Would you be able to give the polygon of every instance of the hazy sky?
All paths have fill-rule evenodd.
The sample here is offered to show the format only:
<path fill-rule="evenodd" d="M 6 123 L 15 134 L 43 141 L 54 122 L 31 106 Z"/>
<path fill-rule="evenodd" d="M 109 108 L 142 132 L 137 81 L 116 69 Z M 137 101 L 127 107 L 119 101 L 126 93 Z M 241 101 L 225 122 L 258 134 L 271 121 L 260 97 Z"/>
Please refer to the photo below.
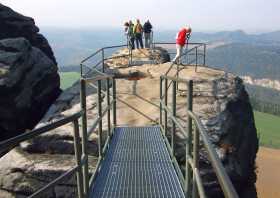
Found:
<path fill-rule="evenodd" d="M 127 19 L 134 19 L 138 18 L 143 21 L 149 18 L 155 27 L 159 29 L 176 29 L 185 24 L 190 24 L 194 30 L 206 30 L 210 31 L 229 30 L 242 29 L 249 32 L 260 31 L 265 31 L 280 30 L 280 0 L 141 0 L 137 1 L 131 0 L 42 0 L 0 0 L 0 2 L 25 15 L 33 17 L 39 26 L 77 27 L 117 27 L 122 26 Z"/>

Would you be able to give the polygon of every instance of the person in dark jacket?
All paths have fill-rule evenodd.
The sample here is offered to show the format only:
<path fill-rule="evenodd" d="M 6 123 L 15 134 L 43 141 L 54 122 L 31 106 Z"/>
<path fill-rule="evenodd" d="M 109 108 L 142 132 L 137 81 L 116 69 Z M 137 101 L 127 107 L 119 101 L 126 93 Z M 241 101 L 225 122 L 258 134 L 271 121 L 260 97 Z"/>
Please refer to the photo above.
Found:
<path fill-rule="evenodd" d="M 144 25 L 143 28 L 144 34 L 145 44 L 145 48 L 150 48 L 150 46 L 152 42 L 152 36 L 151 34 L 152 30 L 152 26 L 150 22 L 148 21 L 150 20 L 147 20 Z"/>

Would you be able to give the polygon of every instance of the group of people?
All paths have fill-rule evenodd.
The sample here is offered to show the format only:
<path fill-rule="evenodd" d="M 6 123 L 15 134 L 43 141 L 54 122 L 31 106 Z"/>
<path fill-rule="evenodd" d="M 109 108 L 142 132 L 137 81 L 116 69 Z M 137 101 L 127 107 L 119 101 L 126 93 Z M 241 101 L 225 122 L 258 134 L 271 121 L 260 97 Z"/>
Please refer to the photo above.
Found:
<path fill-rule="evenodd" d="M 131 49 L 135 49 L 135 41 L 137 49 L 142 48 L 144 47 L 142 37 L 143 39 L 143 32 L 144 34 L 145 44 L 145 48 L 150 48 L 152 41 L 152 29 L 153 27 L 149 21 L 149 20 L 146 21 L 143 26 L 141 24 L 139 19 L 137 19 L 135 24 L 134 25 L 132 21 L 127 22 L 124 24 L 125 28 L 125 34 L 127 35 L 128 43 L 129 47 L 131 47 Z M 189 26 L 185 26 L 187 27 L 184 27 L 177 33 L 176 38 L 176 51 L 177 51 L 176 55 L 172 61 L 173 62 L 179 64 L 181 63 L 180 58 L 182 54 L 184 46 L 188 44 L 188 41 L 191 35 L 192 30 Z"/>
<path fill-rule="evenodd" d="M 137 19 L 135 24 L 130 20 L 131 21 L 127 22 L 124 24 L 125 28 L 125 34 L 126 34 L 128 39 L 128 43 L 131 48 L 131 49 L 135 49 L 135 41 L 136 43 L 136 47 L 137 49 L 142 48 L 143 50 L 143 35 L 144 33 L 145 44 L 145 48 L 150 48 L 152 41 L 152 28 L 153 28 L 149 20 L 146 21 L 143 26 L 141 24 L 139 19 Z"/>

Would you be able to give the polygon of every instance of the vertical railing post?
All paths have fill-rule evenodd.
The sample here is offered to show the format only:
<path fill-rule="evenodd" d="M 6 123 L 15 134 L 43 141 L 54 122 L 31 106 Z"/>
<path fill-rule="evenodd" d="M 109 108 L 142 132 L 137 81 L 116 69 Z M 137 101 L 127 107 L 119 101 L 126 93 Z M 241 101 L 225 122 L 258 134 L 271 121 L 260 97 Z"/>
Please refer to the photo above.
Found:
<path fill-rule="evenodd" d="M 80 67 L 80 77 L 83 77 L 83 66 L 81 62 Z"/>
<path fill-rule="evenodd" d="M 199 167 L 199 130 L 196 126 L 194 133 L 194 137 L 193 152 L 193 163 L 194 167 L 193 174 L 192 191 L 192 196 L 193 198 L 197 198 L 198 196 L 198 192 L 197 183 L 195 175 L 195 170 L 197 169 L 198 171 Z"/>
<path fill-rule="evenodd" d="M 175 119 L 176 116 L 176 91 L 177 87 L 176 83 L 177 84 L 175 80 L 173 82 L 172 97 L 172 114 Z M 173 158 L 175 154 L 174 148 L 175 150 L 174 145 L 174 141 L 176 130 L 176 126 L 174 121 L 172 118 L 172 127 L 171 142 L 172 154 Z"/>
<path fill-rule="evenodd" d="M 87 197 L 89 188 L 89 183 L 88 164 L 88 160 L 87 141 L 87 114 L 86 95 L 86 83 L 85 79 L 82 78 L 80 82 L 81 87 L 80 92 L 80 94 L 81 108 L 83 112 L 82 115 L 82 155 L 84 160 L 83 169 L 83 177 L 84 191 L 85 197 Z"/>
<path fill-rule="evenodd" d="M 186 152 L 186 160 L 185 185 L 185 190 L 186 196 L 189 196 L 191 192 L 190 193 L 191 185 L 191 180 L 192 174 L 191 167 L 188 161 L 191 156 L 192 148 L 192 119 L 188 113 L 187 116 L 187 133 Z M 187 111 L 192 111 L 193 109 L 193 82 L 191 79 L 187 84 L 188 93 L 187 98 Z"/>
<path fill-rule="evenodd" d="M 195 71 L 197 71 L 198 61 L 198 47 L 194 48 L 196 49 L 195 52 L 196 50 L 195 56 L 196 54 L 196 59 L 195 57 L 196 61 Z"/>
<path fill-rule="evenodd" d="M 102 48 L 102 71 L 104 74 L 105 71 L 104 57 L 105 58 L 104 52 L 104 48 Z"/>
<path fill-rule="evenodd" d="M 204 44 L 204 50 L 203 63 L 204 67 L 206 64 L 206 44 Z"/>
<path fill-rule="evenodd" d="M 111 112 L 110 108 L 111 110 L 110 103 L 110 81 L 109 77 L 106 81 L 107 86 L 106 87 L 106 93 L 107 101 L 107 105 L 109 108 L 108 107 L 107 118 L 107 123 L 108 127 L 107 136 L 110 136 L 111 138 Z"/>
<path fill-rule="evenodd" d="M 159 103 L 160 107 L 160 119 L 159 122 L 161 127 L 162 125 L 162 100 L 163 102 L 162 97 L 162 91 L 163 93 L 162 86 L 163 79 L 161 75 L 160 80 L 160 105 Z"/>
<path fill-rule="evenodd" d="M 77 182 L 78 196 L 79 198 L 83 198 L 84 197 L 84 193 L 83 180 L 82 173 L 81 156 L 80 140 L 79 131 L 79 125 L 78 120 L 74 120 L 73 122 L 74 128 L 74 148 L 76 161 L 77 169 L 76 178 L 77 176 Z"/>
<path fill-rule="evenodd" d="M 167 107 L 168 93 L 168 86 L 167 88 L 168 84 L 168 80 L 169 79 L 165 78 L 164 91 L 164 103 L 165 107 Z M 167 133 L 167 126 L 168 128 L 167 123 L 168 119 L 167 117 L 168 113 L 167 115 L 167 111 L 164 107 L 164 134 L 166 137 Z"/>
<path fill-rule="evenodd" d="M 98 127 L 98 142 L 99 158 L 103 159 L 101 158 L 103 157 L 102 155 L 102 134 L 103 136 L 102 131 L 102 106 L 101 89 L 101 80 L 98 80 L 98 85 L 97 90 L 98 100 L 97 98 L 98 106 L 97 104 L 98 110 L 99 123 L 98 125 L 99 129 Z"/>
<path fill-rule="evenodd" d="M 113 92 L 113 127 L 115 128 L 117 124 L 116 113 L 116 107 L 117 109 L 116 104 L 116 80 L 117 79 L 113 78 L 113 84 L 112 82 Z"/>

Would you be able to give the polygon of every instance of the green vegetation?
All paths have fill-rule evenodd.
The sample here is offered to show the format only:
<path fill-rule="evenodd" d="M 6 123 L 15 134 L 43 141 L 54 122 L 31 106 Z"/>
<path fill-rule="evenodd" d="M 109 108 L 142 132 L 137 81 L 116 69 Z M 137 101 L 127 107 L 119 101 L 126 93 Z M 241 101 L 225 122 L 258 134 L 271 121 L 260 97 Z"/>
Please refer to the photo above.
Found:
<path fill-rule="evenodd" d="M 59 73 L 60 75 L 61 89 L 63 89 L 63 90 L 69 87 L 80 78 L 80 74 L 76 72 L 61 72 Z"/>
<path fill-rule="evenodd" d="M 254 114 L 255 118 L 255 122 L 257 130 L 258 135 L 259 133 L 260 141 L 260 145 L 273 148 L 277 148 L 280 149 L 280 117 L 265 113 L 263 113 L 255 111 Z"/>

